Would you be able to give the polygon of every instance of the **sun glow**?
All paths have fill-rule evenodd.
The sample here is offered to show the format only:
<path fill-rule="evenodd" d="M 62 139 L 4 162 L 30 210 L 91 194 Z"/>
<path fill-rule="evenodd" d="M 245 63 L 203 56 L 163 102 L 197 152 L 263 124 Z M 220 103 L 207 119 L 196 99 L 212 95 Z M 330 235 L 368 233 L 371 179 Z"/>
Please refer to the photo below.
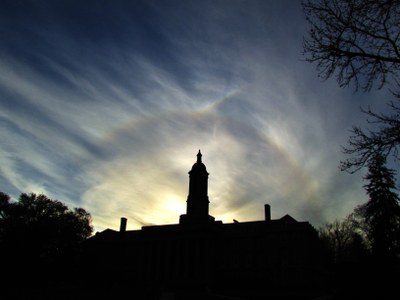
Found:
<path fill-rule="evenodd" d="M 169 194 L 162 198 L 165 198 L 160 201 L 162 207 L 161 207 L 160 211 L 161 215 L 159 219 L 164 221 L 168 223 L 174 223 L 178 222 L 179 218 L 180 215 L 185 213 L 186 209 L 186 202 L 178 196 L 177 195 Z"/>

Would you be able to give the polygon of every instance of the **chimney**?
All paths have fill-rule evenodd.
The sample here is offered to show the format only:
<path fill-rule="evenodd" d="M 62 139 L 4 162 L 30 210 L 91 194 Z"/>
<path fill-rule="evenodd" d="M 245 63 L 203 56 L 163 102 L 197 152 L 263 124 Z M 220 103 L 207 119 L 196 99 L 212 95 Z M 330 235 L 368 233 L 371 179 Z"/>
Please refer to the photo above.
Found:
<path fill-rule="evenodd" d="M 122 217 L 121 216 L 120 227 L 120 232 L 122 233 L 126 231 L 127 219 L 128 218 Z"/>
<path fill-rule="evenodd" d="M 270 222 L 271 220 L 271 208 L 269 204 L 265 204 L 264 208 L 265 214 L 265 220 L 266 222 Z"/>

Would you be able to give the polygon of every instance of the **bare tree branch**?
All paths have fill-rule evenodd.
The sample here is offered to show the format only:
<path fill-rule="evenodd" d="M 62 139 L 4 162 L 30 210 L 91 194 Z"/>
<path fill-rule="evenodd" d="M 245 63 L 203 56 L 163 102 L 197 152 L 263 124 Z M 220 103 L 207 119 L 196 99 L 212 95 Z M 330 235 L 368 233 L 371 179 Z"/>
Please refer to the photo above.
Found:
<path fill-rule="evenodd" d="M 303 48 L 306 61 L 315 63 L 320 77 L 325 80 L 331 77 L 335 77 L 341 87 L 354 84 L 356 90 L 361 87 L 364 91 L 370 91 L 374 86 L 380 89 L 387 85 L 391 93 L 400 101 L 400 81 L 399 77 L 400 69 L 400 0 L 302 0 L 302 7 L 309 25 L 308 36 L 303 39 Z M 379 153 L 385 157 L 392 155 L 399 160 L 400 134 L 400 102 L 396 103 L 390 102 L 389 105 L 393 112 L 389 115 L 375 113 L 369 108 L 361 111 L 367 115 L 369 123 L 374 125 L 377 130 L 364 130 L 357 126 L 353 127 L 347 146 L 342 151 L 351 157 L 340 163 L 341 169 L 353 173 L 365 166 L 374 157 Z"/>
<path fill-rule="evenodd" d="M 393 112 L 393 113 L 389 115 L 374 112 L 369 108 L 366 110 L 362 109 L 362 112 L 369 116 L 368 123 L 373 124 L 379 128 L 375 131 L 368 130 L 367 132 L 358 127 L 353 127 L 348 143 L 348 147 L 343 147 L 343 152 L 350 155 L 350 158 L 340 163 L 340 167 L 342 171 L 346 171 L 353 173 L 359 170 L 363 167 L 367 165 L 370 160 L 378 154 L 382 154 L 385 158 L 391 155 L 396 159 L 400 158 L 399 154 L 400 148 L 400 106 L 393 102 L 387 103 Z"/>
<path fill-rule="evenodd" d="M 353 82 L 357 90 L 359 87 L 368 92 L 376 83 L 379 89 L 391 81 L 399 88 L 397 80 L 391 80 L 398 73 L 400 66 L 400 45 L 399 41 L 400 25 L 400 1 L 395 0 L 305 0 L 301 3 L 310 27 L 308 31 L 308 37 L 304 38 L 303 43 L 304 54 L 307 61 L 316 63 L 319 74 L 323 79 L 327 79 L 335 75 L 340 86 L 346 86 Z"/>

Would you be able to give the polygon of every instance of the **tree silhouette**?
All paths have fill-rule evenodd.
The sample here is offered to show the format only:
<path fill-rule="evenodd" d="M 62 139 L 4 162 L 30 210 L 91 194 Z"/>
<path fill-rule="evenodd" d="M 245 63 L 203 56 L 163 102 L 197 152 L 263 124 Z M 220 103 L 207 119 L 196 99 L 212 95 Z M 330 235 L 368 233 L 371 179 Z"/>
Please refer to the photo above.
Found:
<path fill-rule="evenodd" d="M 92 234 L 91 215 L 82 208 L 75 208 L 71 210 L 64 204 L 57 200 L 51 200 L 46 195 L 26 194 L 21 194 L 18 202 L 11 202 L 8 195 L 1 193 L 0 212 L 1 221 L 0 242 L 9 247 L 27 247 L 31 250 L 31 254 L 43 257 L 55 254 L 65 248 L 81 242 L 87 238 Z"/>
<path fill-rule="evenodd" d="M 391 86 L 390 90 L 396 98 L 400 98 L 400 82 L 399 78 L 400 64 L 400 2 L 391 0 L 303 0 L 302 5 L 309 27 L 308 34 L 303 43 L 303 48 L 306 61 L 316 64 L 320 76 L 325 79 L 335 76 L 340 86 L 347 86 L 351 83 L 354 83 L 356 90 L 361 87 L 364 91 L 370 91 L 374 85 L 380 88 L 386 85 Z M 341 169 L 352 173 L 367 165 L 376 153 L 381 153 L 386 157 L 391 154 L 398 158 L 398 149 L 400 142 L 400 108 L 399 103 L 393 101 L 388 103 L 394 113 L 387 115 L 372 112 L 371 109 L 361 110 L 370 118 L 369 122 L 379 126 L 377 131 L 365 131 L 358 127 L 354 127 L 347 147 L 343 147 L 344 153 L 349 154 L 351 158 L 341 162 Z"/>
<path fill-rule="evenodd" d="M 361 87 L 366 91 L 370 90 L 377 80 L 379 88 L 383 87 L 391 78 L 396 84 L 400 67 L 400 1 L 384 0 L 303 0 L 302 7 L 310 27 L 307 38 L 305 38 L 303 46 L 307 61 L 317 63 L 317 69 L 322 77 L 326 79 L 335 75 L 340 86 L 346 86 L 353 82 L 357 88 Z"/>
<path fill-rule="evenodd" d="M 16 202 L 11 201 L 9 195 L 0 192 L 0 256 L 2 260 L 2 270 L 6 276 L 3 280 L 3 288 L 0 292 L 8 296 L 25 298 L 29 293 L 41 298 L 46 297 L 43 293 L 57 290 L 57 284 L 71 274 L 75 254 L 79 248 L 80 244 L 92 234 L 91 215 L 82 208 L 69 209 L 66 205 L 57 200 L 53 200 L 44 195 L 28 194 L 23 193 Z"/>
<path fill-rule="evenodd" d="M 363 179 L 369 181 L 364 187 L 369 197 L 368 202 L 356 208 L 357 213 L 364 217 L 367 227 L 367 234 L 371 244 L 372 252 L 375 256 L 383 258 L 386 257 L 395 257 L 399 252 L 400 209 L 399 202 L 399 197 L 395 191 L 396 187 L 394 179 L 395 171 L 386 167 L 386 162 L 384 157 L 378 153 L 374 157 L 370 162 L 368 166 L 368 172 Z"/>
<path fill-rule="evenodd" d="M 340 162 L 340 167 L 342 171 L 346 171 L 353 173 L 365 166 L 377 155 L 381 155 L 386 159 L 391 153 L 395 159 L 399 159 L 400 141 L 400 107 L 391 101 L 389 105 L 393 112 L 391 115 L 374 113 L 371 109 L 361 111 L 372 119 L 367 119 L 369 123 L 379 126 L 378 130 L 372 131 L 374 130 L 365 131 L 360 128 L 362 127 L 354 126 L 352 130 L 352 134 L 349 139 L 348 146 L 343 147 L 343 152 L 350 155 L 350 158 Z"/>
<path fill-rule="evenodd" d="M 342 220 L 335 219 L 332 223 L 327 223 L 320 227 L 318 231 L 319 232 L 319 236 L 329 253 L 332 264 L 339 264 L 347 262 L 358 262 L 364 258 L 367 253 L 366 246 L 366 242 L 363 235 L 354 219 L 353 213 Z"/>

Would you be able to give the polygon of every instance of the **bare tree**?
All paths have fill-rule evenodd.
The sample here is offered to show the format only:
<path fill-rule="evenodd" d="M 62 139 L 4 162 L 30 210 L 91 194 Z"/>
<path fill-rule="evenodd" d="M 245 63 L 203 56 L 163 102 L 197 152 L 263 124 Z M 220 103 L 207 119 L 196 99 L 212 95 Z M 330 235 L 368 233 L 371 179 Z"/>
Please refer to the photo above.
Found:
<path fill-rule="evenodd" d="M 308 37 L 304 39 L 303 49 L 307 61 L 317 63 L 317 69 L 321 77 L 325 79 L 335 75 L 340 86 L 346 86 L 353 82 L 356 88 L 360 87 L 367 91 L 371 90 L 376 80 L 379 88 L 383 87 L 391 77 L 398 88 L 398 73 L 400 66 L 400 1 L 396 0 L 303 0 L 302 6 L 310 27 L 308 31 Z"/>
<path fill-rule="evenodd" d="M 310 26 L 307 37 L 303 41 L 304 54 L 307 61 L 317 64 L 318 73 L 324 80 L 334 76 L 338 82 L 340 86 L 347 86 L 353 82 L 356 89 L 361 88 L 365 91 L 369 91 L 374 87 L 381 88 L 386 85 L 395 97 L 400 101 L 400 82 L 399 78 L 400 62 L 400 0 L 302 0 L 302 6 L 307 20 Z M 343 148 L 343 152 L 350 155 L 349 159 L 341 162 L 341 169 L 352 173 L 367 165 L 370 160 L 378 153 L 382 154 L 385 158 L 391 153 L 398 159 L 400 140 L 400 103 L 392 101 L 388 104 L 394 113 L 386 115 L 373 112 L 370 108 L 361 110 L 370 118 L 368 122 L 374 126 L 375 130 L 363 130 L 359 127 L 354 127 L 347 146 Z"/>
<path fill-rule="evenodd" d="M 341 171 L 346 171 L 353 173 L 365 166 L 375 157 L 379 154 L 386 158 L 391 154 L 392 154 L 395 159 L 399 159 L 400 138 L 400 107 L 391 101 L 389 104 L 393 114 L 379 114 L 374 112 L 369 108 L 366 110 L 362 110 L 370 119 L 367 120 L 369 123 L 375 125 L 378 129 L 374 131 L 370 130 L 366 131 L 356 126 L 352 128 L 352 134 L 349 139 L 347 147 L 343 147 L 343 152 L 350 155 L 349 159 L 340 162 Z"/>
<path fill-rule="evenodd" d="M 360 227 L 361 222 L 355 218 L 354 214 L 351 214 L 342 220 L 335 220 L 331 223 L 326 223 L 318 229 L 320 238 L 330 253 L 333 263 L 342 263 L 346 261 L 354 261 L 362 258 L 366 253 L 367 242 L 364 233 Z"/>

